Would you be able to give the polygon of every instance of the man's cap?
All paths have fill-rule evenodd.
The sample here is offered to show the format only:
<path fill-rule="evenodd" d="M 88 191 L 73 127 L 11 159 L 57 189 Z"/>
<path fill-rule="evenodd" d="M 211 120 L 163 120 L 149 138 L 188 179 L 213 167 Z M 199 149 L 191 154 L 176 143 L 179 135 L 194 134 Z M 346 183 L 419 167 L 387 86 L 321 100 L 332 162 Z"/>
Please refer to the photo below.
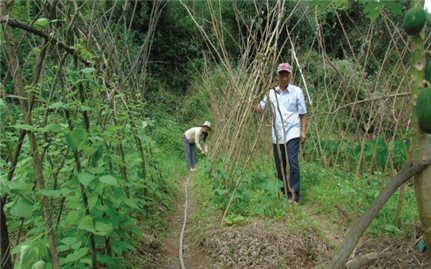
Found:
<path fill-rule="evenodd" d="M 280 63 L 277 69 L 277 73 L 279 73 L 281 71 L 286 71 L 290 73 L 292 72 L 292 66 L 288 63 Z"/>

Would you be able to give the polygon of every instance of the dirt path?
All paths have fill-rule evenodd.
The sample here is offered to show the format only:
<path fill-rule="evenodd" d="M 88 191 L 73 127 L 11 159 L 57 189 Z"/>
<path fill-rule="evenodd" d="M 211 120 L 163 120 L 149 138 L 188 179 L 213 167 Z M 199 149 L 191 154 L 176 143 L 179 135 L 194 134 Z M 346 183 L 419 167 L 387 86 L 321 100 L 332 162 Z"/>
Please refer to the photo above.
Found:
<path fill-rule="evenodd" d="M 179 184 L 179 188 L 177 200 L 177 207 L 175 213 L 169 217 L 170 233 L 161 243 L 160 263 L 156 268 L 165 269 L 174 269 L 181 268 L 179 255 L 180 239 L 181 232 L 184 221 L 184 207 L 186 199 L 185 190 L 187 179 L 190 177 L 187 188 L 188 207 L 187 208 L 187 220 L 183 240 L 183 257 L 185 268 L 192 269 L 206 269 L 213 268 L 207 255 L 203 250 L 203 247 L 195 239 L 192 234 L 187 232 L 190 228 L 191 222 L 191 218 L 196 210 L 196 201 L 191 190 L 191 187 L 193 178 L 193 173 L 183 178 Z"/>

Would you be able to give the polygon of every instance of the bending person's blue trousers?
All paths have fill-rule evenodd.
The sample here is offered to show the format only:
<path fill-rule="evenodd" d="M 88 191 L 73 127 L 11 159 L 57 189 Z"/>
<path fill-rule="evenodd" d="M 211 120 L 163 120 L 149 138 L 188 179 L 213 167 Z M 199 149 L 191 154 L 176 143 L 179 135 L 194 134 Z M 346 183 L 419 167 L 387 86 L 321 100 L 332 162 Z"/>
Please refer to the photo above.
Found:
<path fill-rule="evenodd" d="M 300 177 L 300 169 L 299 165 L 298 156 L 300 142 L 300 138 L 295 138 L 288 141 L 287 144 L 273 144 L 273 150 L 275 163 L 277 171 L 277 177 L 284 183 L 283 176 L 283 172 L 286 178 L 290 184 L 291 189 L 295 194 L 294 200 L 297 202 L 299 201 Z M 289 163 L 290 169 L 290 175 L 287 175 L 286 172 L 287 162 Z M 288 199 L 292 199 L 292 193 L 286 185 L 288 193 Z M 285 193 L 284 187 L 282 187 L 282 192 Z M 287 155 L 287 160 L 285 159 Z"/>
<path fill-rule="evenodd" d="M 196 148 L 195 144 L 191 144 L 184 135 L 183 140 L 183 144 L 185 156 L 185 158 L 187 165 L 188 169 L 195 168 L 196 160 Z"/>

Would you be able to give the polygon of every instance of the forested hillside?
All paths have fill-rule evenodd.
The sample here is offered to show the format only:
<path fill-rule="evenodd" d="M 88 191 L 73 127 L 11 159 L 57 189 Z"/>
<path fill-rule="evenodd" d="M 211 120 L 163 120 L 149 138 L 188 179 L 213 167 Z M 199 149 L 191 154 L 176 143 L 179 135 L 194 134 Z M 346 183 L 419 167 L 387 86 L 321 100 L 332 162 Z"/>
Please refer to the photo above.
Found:
<path fill-rule="evenodd" d="M 225 1 L 57 0 L 0 0 L 0 74 L 0 181 L 1 268 L 335 268 L 431 268 L 431 21 L 422 0 L 379 1 L 375 0 L 280 1 L 274 0 Z M 271 142 L 271 127 L 275 122 L 275 113 L 256 113 L 256 105 L 267 98 L 278 82 L 277 65 L 290 62 L 291 82 L 302 90 L 307 110 L 308 126 L 305 143 L 300 144 L 301 198 L 297 204 L 279 190 L 291 188 L 289 180 L 278 181 Z M 192 127 L 202 127 L 209 124 L 208 153 L 197 150 L 196 172 L 188 171 L 184 157 L 184 132 Z"/>

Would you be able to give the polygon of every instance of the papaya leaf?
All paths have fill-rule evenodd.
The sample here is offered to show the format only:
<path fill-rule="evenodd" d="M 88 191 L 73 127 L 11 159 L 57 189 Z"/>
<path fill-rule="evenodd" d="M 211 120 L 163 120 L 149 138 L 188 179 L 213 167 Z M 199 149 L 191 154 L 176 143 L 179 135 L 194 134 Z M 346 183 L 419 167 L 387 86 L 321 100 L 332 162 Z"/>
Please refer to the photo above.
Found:
<path fill-rule="evenodd" d="M 384 1 L 385 5 L 386 8 L 391 11 L 395 14 L 397 15 L 401 15 L 402 13 L 402 9 L 403 9 L 401 1 Z"/>
<path fill-rule="evenodd" d="M 365 5 L 364 6 L 364 12 L 366 15 L 371 21 L 371 22 L 375 22 L 378 17 L 380 13 L 380 9 L 381 9 L 383 4 L 381 2 L 371 1 L 363 1 Z"/>
<path fill-rule="evenodd" d="M 349 0 L 332 0 L 332 4 L 337 8 L 345 7 L 349 5 Z"/>

